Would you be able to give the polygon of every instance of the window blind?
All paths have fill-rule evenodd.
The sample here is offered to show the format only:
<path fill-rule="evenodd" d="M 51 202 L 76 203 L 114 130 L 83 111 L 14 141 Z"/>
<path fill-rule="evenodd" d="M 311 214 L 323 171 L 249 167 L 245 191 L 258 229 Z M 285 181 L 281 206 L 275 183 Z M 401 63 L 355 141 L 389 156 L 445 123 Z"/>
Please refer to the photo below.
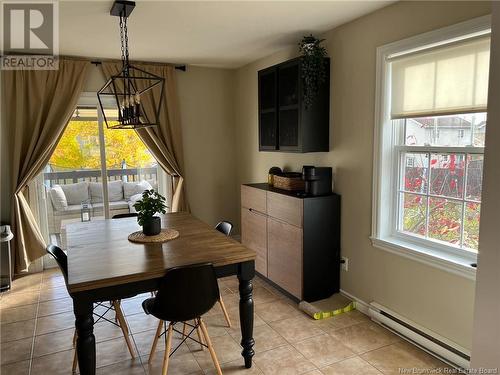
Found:
<path fill-rule="evenodd" d="M 485 112 L 487 107 L 487 101 L 489 66 L 490 40 L 489 36 L 468 40 L 396 57 L 390 59 L 391 65 L 391 119 L 443 115 L 457 113 Z"/>

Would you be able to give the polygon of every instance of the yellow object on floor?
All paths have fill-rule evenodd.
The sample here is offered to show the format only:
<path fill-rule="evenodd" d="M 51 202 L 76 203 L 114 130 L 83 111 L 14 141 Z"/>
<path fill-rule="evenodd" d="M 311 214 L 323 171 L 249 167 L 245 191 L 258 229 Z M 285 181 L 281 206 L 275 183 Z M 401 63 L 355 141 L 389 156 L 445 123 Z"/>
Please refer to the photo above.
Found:
<path fill-rule="evenodd" d="M 335 316 L 355 309 L 355 303 L 340 293 L 336 293 L 329 298 L 310 303 L 305 301 L 299 302 L 299 308 L 314 319 L 317 320 L 323 319 Z"/>

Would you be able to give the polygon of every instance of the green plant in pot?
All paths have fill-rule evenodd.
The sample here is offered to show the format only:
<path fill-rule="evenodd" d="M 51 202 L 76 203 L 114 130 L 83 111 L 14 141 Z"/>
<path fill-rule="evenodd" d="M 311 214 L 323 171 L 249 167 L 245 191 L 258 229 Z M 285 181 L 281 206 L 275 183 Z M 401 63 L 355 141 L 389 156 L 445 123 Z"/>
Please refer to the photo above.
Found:
<path fill-rule="evenodd" d="M 326 48 L 320 45 L 325 39 L 318 39 L 312 35 L 303 37 L 303 38 L 299 43 L 299 50 L 301 54 L 301 76 L 303 83 L 303 98 L 306 108 L 309 108 L 314 102 L 321 86 L 326 81 L 327 75 L 327 64 L 325 60 L 327 56 L 327 52 Z"/>
<path fill-rule="evenodd" d="M 138 200 L 133 206 L 138 214 L 137 221 L 143 228 L 143 233 L 147 236 L 151 236 L 159 234 L 161 231 L 161 218 L 155 215 L 159 213 L 166 214 L 166 198 L 153 190 L 145 190 L 142 194 L 142 199 Z"/>

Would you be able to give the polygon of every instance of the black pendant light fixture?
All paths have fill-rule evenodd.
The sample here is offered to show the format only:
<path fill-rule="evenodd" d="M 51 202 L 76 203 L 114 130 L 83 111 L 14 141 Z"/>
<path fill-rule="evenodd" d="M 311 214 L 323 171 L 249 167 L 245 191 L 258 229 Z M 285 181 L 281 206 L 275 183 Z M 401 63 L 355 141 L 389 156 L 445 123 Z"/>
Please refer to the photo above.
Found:
<path fill-rule="evenodd" d="M 129 64 L 129 57 L 127 19 L 135 7 L 135 2 L 131 1 L 116 0 L 110 12 L 111 15 L 119 17 L 120 34 L 121 42 L 121 52 L 122 70 L 116 75 L 112 76 L 98 92 L 97 94 L 102 113 L 107 127 L 111 129 L 136 129 L 158 125 L 160 111 L 163 99 L 164 92 L 164 78 L 158 76 L 136 67 Z M 157 103 L 154 113 L 146 113 L 141 100 L 141 95 L 154 88 L 159 91 L 160 98 Z M 114 98 L 113 104 L 118 110 L 118 122 L 107 119 L 105 108 L 102 104 L 110 97 Z"/>

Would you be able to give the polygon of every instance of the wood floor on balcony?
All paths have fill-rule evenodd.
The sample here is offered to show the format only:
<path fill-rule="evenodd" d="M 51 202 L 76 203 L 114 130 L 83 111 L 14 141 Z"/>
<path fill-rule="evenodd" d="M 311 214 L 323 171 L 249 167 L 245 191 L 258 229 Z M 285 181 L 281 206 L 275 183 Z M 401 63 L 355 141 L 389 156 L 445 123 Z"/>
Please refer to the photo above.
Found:
<path fill-rule="evenodd" d="M 227 329 L 221 309 L 217 305 L 204 317 L 224 374 L 277 374 L 282 375 L 305 374 L 313 375 L 386 374 L 399 374 L 401 368 L 430 369 L 448 367 L 426 353 L 407 343 L 375 323 L 357 310 L 327 320 L 313 321 L 298 310 L 297 305 L 259 278 L 254 283 L 255 318 L 254 337 L 256 341 L 254 363 L 252 370 L 245 370 L 242 365 L 238 316 L 238 289 L 236 277 L 220 279 L 220 289 L 235 327 Z M 73 353 L 72 342 L 74 322 L 71 299 L 66 291 L 63 278 L 58 270 L 54 269 L 23 277 L 14 281 L 12 291 L 0 295 L 1 317 L 1 375 L 43 375 L 71 374 Z M 139 355 L 135 360 L 131 359 L 119 328 L 105 322 L 97 323 L 94 331 L 97 343 L 97 373 L 126 375 L 145 374 L 160 374 L 163 347 L 159 343 L 157 356 L 151 365 L 147 360 L 157 323 L 156 319 L 143 313 L 141 302 L 150 295 L 141 295 L 122 302 L 135 350 Z M 171 358 L 168 374 L 215 374 L 208 350 L 201 351 L 198 345 L 190 343 L 183 345 Z"/>

